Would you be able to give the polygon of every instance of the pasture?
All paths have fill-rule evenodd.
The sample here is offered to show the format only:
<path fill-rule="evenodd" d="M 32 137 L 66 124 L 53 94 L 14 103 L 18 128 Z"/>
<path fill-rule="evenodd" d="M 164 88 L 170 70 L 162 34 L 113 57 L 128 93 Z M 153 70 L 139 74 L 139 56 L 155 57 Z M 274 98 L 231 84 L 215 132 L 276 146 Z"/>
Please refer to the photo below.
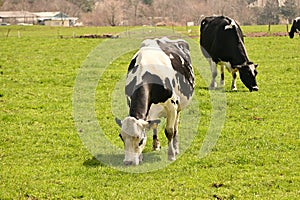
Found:
<path fill-rule="evenodd" d="M 213 115 L 210 97 L 214 92 L 207 91 L 207 85 L 200 72 L 196 70 L 196 93 L 200 118 L 196 135 L 189 147 L 176 161 L 159 170 L 140 173 L 122 171 L 100 162 L 90 153 L 81 140 L 80 132 L 75 125 L 73 104 L 75 80 L 82 67 L 95 48 L 105 41 L 104 39 L 82 39 L 73 37 L 82 34 L 116 34 L 134 28 L 114 27 L 60 28 L 38 27 L 0 27 L 0 176 L 0 199 L 300 199 L 300 104 L 299 100 L 300 82 L 300 38 L 296 37 L 292 40 L 287 37 L 245 37 L 245 43 L 250 59 L 259 64 L 257 80 L 260 91 L 251 93 L 243 86 L 241 80 L 237 81 L 238 92 L 230 92 L 231 74 L 225 73 L 226 114 L 225 122 L 216 144 L 208 155 L 202 158 L 198 155 Z M 122 142 L 118 137 L 119 129 L 114 120 L 112 104 L 113 93 L 116 83 L 124 77 L 131 58 L 135 51 L 131 50 L 113 60 L 103 73 L 97 87 L 95 110 L 97 117 L 109 141 L 122 149 Z M 186 27 L 169 27 L 183 34 L 198 36 L 198 27 L 192 27 L 188 34 Z M 242 27 L 243 33 L 263 32 L 268 30 L 267 26 Z M 271 32 L 285 32 L 285 26 L 273 26 Z M 149 136 L 145 152 L 150 152 L 152 140 Z M 165 135 L 161 132 L 159 136 L 162 144 L 166 145 Z M 199 37 L 192 37 L 195 42 L 199 45 Z M 140 167 L 147 165 L 146 159 Z M 123 156 L 117 156 L 122 163 Z"/>

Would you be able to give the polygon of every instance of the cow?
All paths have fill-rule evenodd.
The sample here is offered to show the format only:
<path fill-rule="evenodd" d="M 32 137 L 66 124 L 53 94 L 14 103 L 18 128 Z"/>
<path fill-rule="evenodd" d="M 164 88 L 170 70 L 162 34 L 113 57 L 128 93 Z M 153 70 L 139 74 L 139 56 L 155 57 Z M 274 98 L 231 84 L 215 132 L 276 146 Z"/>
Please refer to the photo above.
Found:
<path fill-rule="evenodd" d="M 256 81 L 257 70 L 256 69 L 258 65 L 255 64 L 249 60 L 244 43 L 243 34 L 241 29 L 239 25 L 232 19 L 228 17 L 222 16 L 213 16 L 209 17 L 205 17 L 201 22 L 200 29 L 200 42 L 201 50 L 203 54 L 206 58 L 209 61 L 212 73 L 212 80 L 209 89 L 214 89 L 218 86 L 215 79 L 217 75 L 217 65 L 221 65 L 221 78 L 220 85 L 224 87 L 224 70 L 225 66 L 232 75 L 233 76 L 231 89 L 235 92 L 237 90 L 236 83 L 237 71 L 239 71 L 240 77 L 244 85 L 248 88 L 250 92 L 254 91 L 258 91 L 258 87 Z"/>
<path fill-rule="evenodd" d="M 289 36 L 291 39 L 294 38 L 294 33 L 298 33 L 300 36 L 300 17 L 298 17 L 294 19 L 291 29 L 289 33 Z"/>
<path fill-rule="evenodd" d="M 142 152 L 146 144 L 146 137 L 145 130 L 154 129 L 153 142 L 154 146 L 158 140 L 157 135 L 157 120 L 162 117 L 166 118 L 165 134 L 168 141 L 168 159 L 172 161 L 176 160 L 176 156 L 179 152 L 178 137 L 178 127 L 180 111 L 187 106 L 192 97 L 194 90 L 194 72 L 191 62 L 189 46 L 187 42 L 181 39 L 175 40 L 171 40 L 166 37 L 158 39 L 147 39 L 143 41 L 138 51 L 131 60 L 128 70 L 126 79 L 125 92 L 129 109 L 129 114 L 123 121 L 115 119 L 121 128 L 120 137 L 124 144 L 125 158 L 123 162 L 126 165 L 137 165 L 143 161 Z"/>

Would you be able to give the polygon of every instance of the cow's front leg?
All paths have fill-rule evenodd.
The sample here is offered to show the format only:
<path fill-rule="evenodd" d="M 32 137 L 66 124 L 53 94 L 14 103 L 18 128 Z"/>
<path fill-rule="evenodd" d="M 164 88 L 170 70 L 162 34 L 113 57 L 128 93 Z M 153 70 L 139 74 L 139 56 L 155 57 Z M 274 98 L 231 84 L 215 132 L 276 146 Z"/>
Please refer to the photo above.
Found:
<path fill-rule="evenodd" d="M 220 82 L 220 86 L 223 87 L 225 86 L 225 80 L 224 77 L 225 79 L 224 71 L 225 69 L 225 65 L 221 64 L 221 75 Z"/>
<path fill-rule="evenodd" d="M 160 148 L 160 143 L 158 137 L 158 133 L 157 124 L 155 128 L 153 128 L 153 143 L 152 150 L 155 151 L 159 151 L 161 147 Z"/>
<path fill-rule="evenodd" d="M 217 67 L 216 63 L 211 60 L 210 59 L 210 64 L 212 76 L 212 80 L 210 85 L 209 88 L 211 90 L 216 88 L 217 87 L 216 78 L 218 73 L 217 72 Z"/>
<path fill-rule="evenodd" d="M 171 127 L 167 128 L 166 126 L 165 133 L 165 134 L 168 140 L 168 159 L 172 161 L 176 160 L 176 154 L 175 149 L 173 145 L 174 137 L 175 133 L 174 130 L 175 132 L 174 128 L 169 128 Z"/>
<path fill-rule="evenodd" d="M 176 155 L 180 154 L 179 153 L 179 149 L 178 134 L 178 126 L 180 115 L 180 111 L 179 113 L 178 111 L 177 116 L 176 122 L 174 128 L 175 126 L 175 130 L 173 140 L 173 145 L 175 152 Z"/>
<path fill-rule="evenodd" d="M 167 111 L 167 118 L 166 123 L 165 134 L 168 140 L 168 159 L 172 161 L 176 160 L 176 152 L 174 146 L 174 137 L 176 133 L 175 126 L 177 118 L 178 108 L 178 106 L 179 102 L 177 98 L 172 97 L 172 98 L 167 101 L 165 105 L 165 107 Z M 177 139 L 176 140 L 177 142 Z"/>
<path fill-rule="evenodd" d="M 232 82 L 232 86 L 231 87 L 232 91 L 237 91 L 236 81 L 237 77 L 237 75 L 236 71 L 233 71 L 232 74 L 232 79 L 233 77 Z"/>

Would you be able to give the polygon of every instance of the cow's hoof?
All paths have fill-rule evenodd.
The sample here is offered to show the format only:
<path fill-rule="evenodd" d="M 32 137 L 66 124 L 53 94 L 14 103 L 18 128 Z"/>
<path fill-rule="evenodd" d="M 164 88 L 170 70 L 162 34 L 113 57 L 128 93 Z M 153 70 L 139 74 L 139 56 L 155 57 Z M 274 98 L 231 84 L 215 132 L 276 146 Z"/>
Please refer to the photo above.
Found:
<path fill-rule="evenodd" d="M 176 159 L 176 157 L 172 155 L 173 156 L 169 155 L 168 158 L 170 161 L 175 161 Z"/>
<path fill-rule="evenodd" d="M 124 161 L 124 165 L 127 166 L 129 166 L 133 164 L 133 162 L 131 161 Z"/>
<path fill-rule="evenodd" d="M 209 90 L 215 90 L 217 87 L 217 83 L 216 82 L 212 82 L 209 87 Z"/>
<path fill-rule="evenodd" d="M 237 89 L 235 86 L 233 89 L 232 87 L 232 91 L 235 91 L 233 92 L 237 91 Z"/>
<path fill-rule="evenodd" d="M 175 149 L 173 147 L 171 148 L 169 148 L 168 153 L 168 159 L 171 161 L 175 161 L 176 159 L 175 154 L 176 156 Z"/>
<path fill-rule="evenodd" d="M 154 140 L 153 143 L 152 150 L 155 151 L 160 151 L 161 148 L 160 143 L 158 140 Z"/>
<path fill-rule="evenodd" d="M 258 86 L 254 86 L 252 89 L 252 91 L 258 91 L 259 90 Z"/>
<path fill-rule="evenodd" d="M 160 149 L 160 145 L 159 147 L 154 147 L 153 145 L 152 151 L 160 151 L 161 147 Z"/>

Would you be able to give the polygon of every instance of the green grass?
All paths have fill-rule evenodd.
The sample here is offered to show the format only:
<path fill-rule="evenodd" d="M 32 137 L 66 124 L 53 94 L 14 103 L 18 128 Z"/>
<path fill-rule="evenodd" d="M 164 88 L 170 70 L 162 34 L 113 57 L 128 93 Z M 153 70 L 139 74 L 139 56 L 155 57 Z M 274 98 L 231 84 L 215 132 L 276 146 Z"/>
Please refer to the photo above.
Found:
<path fill-rule="evenodd" d="M 103 40 L 79 39 L 70 38 L 75 30 L 77 35 L 88 33 L 117 33 L 125 29 L 102 27 L 78 28 L 20 27 L 0 27 L 0 158 L 0 199 L 180 199 L 300 199 L 300 150 L 299 101 L 300 79 L 300 38 L 277 37 L 245 38 L 246 47 L 251 60 L 259 64 L 257 81 L 261 91 L 250 93 L 238 79 L 238 92 L 229 91 L 231 79 L 230 74 L 226 72 L 226 119 L 221 135 L 211 153 L 204 158 L 199 158 L 200 148 L 208 128 L 212 110 L 207 87 L 200 73 L 196 71 L 196 95 L 199 102 L 200 118 L 198 134 L 188 150 L 175 162 L 160 170 L 152 172 L 139 174 L 122 172 L 97 161 L 85 147 L 80 138 L 74 123 L 72 102 L 75 80 L 80 68 L 87 57 Z M 111 108 L 112 92 L 116 83 L 123 77 L 133 52 L 130 51 L 115 59 L 103 74 L 97 88 L 96 97 L 96 111 L 99 122 L 105 129 L 109 140 L 122 148 L 122 144 L 117 136 L 119 129 L 114 123 Z M 242 27 L 245 32 L 258 32 L 262 30 L 261 25 L 252 27 Z M 151 141 L 149 137 L 145 151 L 150 152 Z M 186 27 L 174 27 L 181 32 L 186 32 Z M 199 27 L 192 27 L 193 35 L 197 33 Z M 160 139 L 166 144 L 164 134 L 160 133 Z M 8 29 L 11 29 L 9 37 L 5 37 Z M 19 29 L 22 38 L 17 38 Z M 68 39 L 59 39 L 58 34 Z M 195 38 L 196 43 L 200 40 Z"/>
<path fill-rule="evenodd" d="M 242 26 L 243 31 L 247 32 L 245 33 L 258 32 L 269 32 L 269 25 L 261 25 L 257 26 Z M 287 32 L 286 27 L 286 25 L 271 25 L 270 27 L 270 31 L 271 33 L 282 32 Z M 290 29 L 291 25 L 291 23 L 289 26 Z"/>
<path fill-rule="evenodd" d="M 47 37 L 45 38 L 54 37 L 62 37 L 69 38 L 75 36 L 79 36 L 85 34 L 99 34 L 97 35 L 106 34 L 115 34 L 128 30 L 132 29 L 134 27 L 107 27 L 103 28 L 99 27 L 67 27 L 69 28 L 64 27 L 60 27 L 38 26 L 6 26 L 4 27 L 0 27 L 0 37 L 8 37 L 6 36 L 13 37 L 34 37 L 38 38 Z"/>

